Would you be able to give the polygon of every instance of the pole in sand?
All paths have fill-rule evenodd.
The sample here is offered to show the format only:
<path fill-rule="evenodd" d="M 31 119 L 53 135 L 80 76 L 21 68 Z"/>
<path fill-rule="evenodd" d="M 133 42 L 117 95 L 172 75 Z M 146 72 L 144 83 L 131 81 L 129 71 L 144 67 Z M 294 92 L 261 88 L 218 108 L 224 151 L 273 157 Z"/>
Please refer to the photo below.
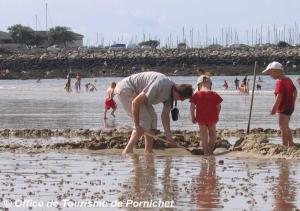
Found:
<path fill-rule="evenodd" d="M 256 75 L 257 61 L 255 61 L 253 75 L 254 77 L 253 82 L 252 93 L 251 100 L 250 109 L 248 121 L 247 132 L 248 135 L 250 131 L 250 126 L 252 111 L 253 103 L 255 88 L 256 79 Z"/>

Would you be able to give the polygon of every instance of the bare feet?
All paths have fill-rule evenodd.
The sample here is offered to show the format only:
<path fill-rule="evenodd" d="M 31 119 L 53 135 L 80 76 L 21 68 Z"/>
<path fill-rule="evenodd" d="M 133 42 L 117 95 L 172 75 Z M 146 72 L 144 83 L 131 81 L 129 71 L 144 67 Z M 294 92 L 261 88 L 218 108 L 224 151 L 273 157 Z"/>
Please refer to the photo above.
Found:
<path fill-rule="evenodd" d="M 125 148 L 122 153 L 122 155 L 125 155 L 133 153 L 133 150 L 129 150 Z"/>

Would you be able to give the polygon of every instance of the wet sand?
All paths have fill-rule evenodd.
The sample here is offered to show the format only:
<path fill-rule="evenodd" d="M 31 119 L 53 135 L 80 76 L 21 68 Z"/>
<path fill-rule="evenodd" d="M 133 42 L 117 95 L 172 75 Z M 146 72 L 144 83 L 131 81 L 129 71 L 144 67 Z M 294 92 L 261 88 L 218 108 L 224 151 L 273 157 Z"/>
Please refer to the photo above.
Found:
<path fill-rule="evenodd" d="M 142 149 L 137 149 L 135 155 L 120 156 L 121 149 L 111 149 L 92 152 L 88 150 L 74 150 L 66 152 L 20 153 L 4 152 L 0 153 L 0 173 L 1 185 L 0 206 L 3 207 L 3 202 L 8 200 L 14 203 L 23 200 L 41 201 L 44 203 L 43 210 L 99 210 L 99 208 L 90 208 L 76 207 L 75 202 L 87 201 L 108 202 L 107 210 L 121 210 L 111 206 L 116 201 L 122 203 L 122 210 L 138 210 L 126 205 L 128 200 L 139 201 L 161 200 L 166 201 L 174 201 L 174 206 L 171 210 L 217 209 L 232 210 L 259 210 L 263 209 L 270 210 L 292 210 L 300 206 L 300 199 L 297 191 L 300 187 L 299 161 L 280 159 L 266 159 L 237 157 L 233 154 L 220 155 L 208 157 L 189 155 L 185 150 L 177 149 L 155 150 L 154 155 L 144 155 Z M 57 207 L 45 207 L 50 200 L 58 203 Z M 10 210 L 27 210 L 31 208 L 26 206 L 22 208 L 11 207 Z M 41 208 L 33 207 L 33 210 L 42 210 Z M 70 208 L 66 207 L 68 201 Z"/>
<path fill-rule="evenodd" d="M 10 210 L 97 210 L 101 209 L 112 210 L 145 210 L 149 204 L 153 210 L 193 210 L 197 209 L 210 210 L 294 210 L 300 207 L 300 197 L 297 191 L 300 187 L 300 149 L 297 144 L 292 150 L 270 142 L 276 137 L 275 130 L 267 136 L 257 128 L 251 135 L 247 136 L 241 131 L 219 131 L 218 135 L 231 134 L 239 135 L 239 139 L 233 138 L 228 147 L 219 147 L 214 151 L 215 155 L 211 157 L 194 155 L 184 149 L 162 147 L 155 150 L 153 155 L 145 155 L 141 144 L 133 155 L 121 156 L 122 148 L 113 146 L 107 149 L 97 149 L 88 147 L 92 140 L 96 144 L 102 141 L 109 140 L 117 133 L 130 134 L 130 131 L 101 131 L 99 140 L 92 137 L 100 131 L 74 130 L 55 131 L 49 130 L 40 131 L 36 130 L 2 130 L 0 141 L 0 209 L 6 207 Z M 176 131 L 174 139 L 183 144 L 183 131 Z M 150 204 L 154 202 L 164 202 L 165 208 L 157 208 Z M 196 132 L 185 132 L 185 137 L 192 137 Z M 132 202 L 138 203 L 138 208 L 133 206 Z M 93 207 L 87 207 L 94 202 Z M 219 138 L 226 141 L 226 137 Z"/>

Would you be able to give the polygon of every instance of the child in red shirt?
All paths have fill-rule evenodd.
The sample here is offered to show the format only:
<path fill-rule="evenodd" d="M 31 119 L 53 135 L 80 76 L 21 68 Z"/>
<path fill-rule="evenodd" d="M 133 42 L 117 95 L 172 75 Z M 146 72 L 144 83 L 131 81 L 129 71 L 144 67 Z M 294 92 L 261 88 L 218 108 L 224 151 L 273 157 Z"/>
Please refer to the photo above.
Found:
<path fill-rule="evenodd" d="M 291 131 L 289 127 L 290 116 L 291 116 L 294 110 L 295 103 L 297 96 L 297 91 L 293 83 L 290 78 L 286 77 L 283 72 L 283 66 L 278 62 L 271 62 L 263 72 L 265 74 L 269 74 L 273 79 L 277 80 L 274 93 L 275 95 L 275 101 L 271 110 L 271 115 L 278 114 L 279 127 L 281 131 L 282 141 L 283 145 L 289 147 L 293 147 L 293 140 Z"/>
<path fill-rule="evenodd" d="M 199 126 L 201 139 L 204 152 L 204 155 L 209 155 L 213 154 L 214 149 L 216 140 L 216 124 L 219 118 L 218 118 L 221 108 L 221 103 L 223 100 L 215 91 L 211 91 L 212 83 L 211 79 L 207 75 L 203 75 L 198 78 L 197 83 L 198 87 L 198 91 L 192 96 L 190 109 L 192 121 L 194 123 L 198 123 Z"/>

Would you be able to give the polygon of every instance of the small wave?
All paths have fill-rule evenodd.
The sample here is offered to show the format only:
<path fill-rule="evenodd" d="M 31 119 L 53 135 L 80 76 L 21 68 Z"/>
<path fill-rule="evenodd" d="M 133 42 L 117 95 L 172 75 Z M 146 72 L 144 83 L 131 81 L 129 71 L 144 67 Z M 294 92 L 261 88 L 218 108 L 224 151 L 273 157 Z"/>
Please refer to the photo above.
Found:
<path fill-rule="evenodd" d="M 9 90 L 16 89 L 18 88 L 14 86 L 12 87 L 8 87 L 0 86 L 0 89 L 5 90 Z"/>

